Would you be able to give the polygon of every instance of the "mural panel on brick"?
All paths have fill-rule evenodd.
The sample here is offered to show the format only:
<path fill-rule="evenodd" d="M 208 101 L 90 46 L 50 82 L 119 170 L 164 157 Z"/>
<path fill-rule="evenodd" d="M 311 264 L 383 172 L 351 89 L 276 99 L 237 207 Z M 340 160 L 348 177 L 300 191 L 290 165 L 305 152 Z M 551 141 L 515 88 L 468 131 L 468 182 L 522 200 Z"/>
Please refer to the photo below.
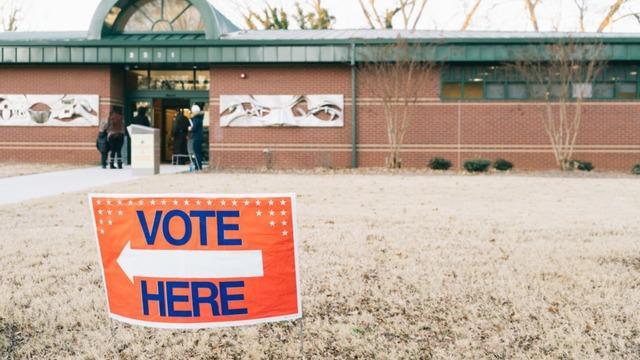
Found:
<path fill-rule="evenodd" d="M 97 126 L 99 122 L 99 95 L 6 95 L 0 94 L 0 126 Z"/>
<path fill-rule="evenodd" d="M 344 127 L 344 95 L 221 95 L 220 100 L 220 127 Z"/>

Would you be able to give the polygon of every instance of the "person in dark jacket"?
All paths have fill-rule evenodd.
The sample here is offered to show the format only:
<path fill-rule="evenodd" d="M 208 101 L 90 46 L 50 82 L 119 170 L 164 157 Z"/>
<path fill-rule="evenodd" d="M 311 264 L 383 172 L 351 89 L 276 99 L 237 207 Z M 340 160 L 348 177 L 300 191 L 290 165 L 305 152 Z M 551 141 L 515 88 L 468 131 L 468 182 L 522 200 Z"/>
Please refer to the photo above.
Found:
<path fill-rule="evenodd" d="M 118 167 L 121 170 L 123 165 L 122 153 L 122 149 L 124 142 L 125 129 L 123 116 L 115 111 L 111 111 L 108 121 L 107 128 L 107 137 L 111 153 L 110 154 L 110 168 L 115 169 L 116 162 Z"/>
<path fill-rule="evenodd" d="M 139 107 L 137 111 L 137 115 L 133 118 L 131 125 L 138 125 L 142 126 L 151 127 L 151 124 L 148 116 L 146 115 L 148 110 L 144 107 Z"/>
<path fill-rule="evenodd" d="M 172 133 L 174 141 L 174 155 L 183 155 L 188 156 L 188 138 L 187 140 L 190 125 L 188 120 L 182 111 L 183 110 L 178 110 L 178 114 L 174 121 Z M 178 164 L 180 165 L 184 164 L 184 158 L 179 156 L 178 160 Z"/>
<path fill-rule="evenodd" d="M 106 169 L 109 152 L 108 138 L 108 134 L 106 129 L 107 127 L 108 121 L 101 121 L 99 128 L 99 131 L 96 142 L 96 146 L 98 150 L 101 154 L 101 165 L 103 169 Z"/>
<path fill-rule="evenodd" d="M 202 170 L 202 163 L 203 159 L 202 148 L 204 133 L 204 127 L 203 123 L 204 119 L 204 115 L 198 105 L 193 105 L 191 112 L 191 121 L 192 125 L 189 130 L 191 131 L 191 136 L 193 143 L 194 154 L 196 159 L 195 169 L 198 171 Z"/>

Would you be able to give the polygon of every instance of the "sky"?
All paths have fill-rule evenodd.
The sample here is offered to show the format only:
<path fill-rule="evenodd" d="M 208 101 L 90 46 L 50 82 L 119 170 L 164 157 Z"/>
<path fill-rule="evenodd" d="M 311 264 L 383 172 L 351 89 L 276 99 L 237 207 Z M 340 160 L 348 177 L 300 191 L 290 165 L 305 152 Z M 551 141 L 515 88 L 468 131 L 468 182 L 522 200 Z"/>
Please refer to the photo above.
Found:
<path fill-rule="evenodd" d="M 11 1 L 22 7 L 20 31 L 87 31 L 91 17 L 101 0 L 0 0 Z M 484 0 L 468 30 L 532 31 L 532 27 L 525 9 L 523 0 Z M 459 30 L 474 0 L 429 0 L 422 21 L 418 24 L 418 29 L 443 30 Z M 575 31 L 579 28 L 578 14 L 574 0 L 543 0 L 538 12 L 541 31 L 551 31 L 555 29 L 566 31 Z M 366 28 L 367 23 L 357 0 L 322 0 L 323 5 L 337 18 L 335 28 L 343 29 Z M 248 6 L 258 10 L 264 8 L 265 0 L 210 0 L 218 9 L 240 27 L 245 28 L 241 10 Z M 589 7 L 585 22 L 587 31 L 595 31 L 614 0 L 586 0 Z M 640 32 L 640 22 L 631 16 L 615 22 L 607 31 L 620 32 Z M 640 0 L 629 0 L 619 15 L 640 12 Z M 268 0 L 271 4 L 287 8 L 292 15 L 296 0 Z M 390 7 L 398 0 L 376 0 L 379 9 Z M 311 0 L 299 0 L 303 4 Z"/>

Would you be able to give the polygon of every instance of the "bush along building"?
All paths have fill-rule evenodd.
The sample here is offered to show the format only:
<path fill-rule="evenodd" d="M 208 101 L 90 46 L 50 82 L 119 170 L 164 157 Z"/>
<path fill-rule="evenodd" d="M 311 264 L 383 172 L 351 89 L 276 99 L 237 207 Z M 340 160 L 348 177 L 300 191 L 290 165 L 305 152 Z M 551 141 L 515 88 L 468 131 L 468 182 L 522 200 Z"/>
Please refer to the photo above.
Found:
<path fill-rule="evenodd" d="M 211 166 L 248 168 L 379 167 L 389 165 L 423 168 L 435 156 L 451 161 L 454 169 L 461 169 L 465 160 L 478 158 L 510 160 L 518 169 L 553 169 L 579 160 L 592 162 L 596 168 L 627 171 L 640 161 L 639 79 L 640 37 L 630 34 L 594 34 L 402 31 L 392 30 L 288 30 L 242 31 L 205 0 L 103 0 L 96 10 L 89 31 L 78 33 L 0 33 L 0 160 L 7 161 L 98 163 L 95 142 L 98 122 L 112 111 L 121 112 L 129 122 L 141 107 L 147 107 L 153 126 L 162 131 L 162 160 L 169 163 L 173 151 L 172 124 L 177 112 L 197 103 L 205 112 Z"/>

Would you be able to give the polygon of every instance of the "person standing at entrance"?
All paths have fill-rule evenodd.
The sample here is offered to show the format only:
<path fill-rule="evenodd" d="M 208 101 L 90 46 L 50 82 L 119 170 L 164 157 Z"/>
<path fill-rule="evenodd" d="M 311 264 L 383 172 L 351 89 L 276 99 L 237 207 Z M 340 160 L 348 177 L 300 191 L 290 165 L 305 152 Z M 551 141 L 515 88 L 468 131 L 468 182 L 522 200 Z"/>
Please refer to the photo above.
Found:
<path fill-rule="evenodd" d="M 106 169 L 109 152 L 108 136 L 107 129 L 108 123 L 108 119 L 104 119 L 100 121 L 99 127 L 99 131 L 96 142 L 96 146 L 101 155 L 101 165 L 103 169 Z"/>
<path fill-rule="evenodd" d="M 111 111 L 108 121 L 107 128 L 107 136 L 110 152 L 110 168 L 115 169 L 116 162 L 118 167 L 121 170 L 123 165 L 122 153 L 122 149 L 124 142 L 124 136 L 125 132 L 123 116 L 115 111 Z"/>
<path fill-rule="evenodd" d="M 198 171 L 202 170 L 202 163 L 203 159 L 202 148 L 204 134 L 204 130 L 203 125 L 204 115 L 198 105 L 193 105 L 191 112 L 191 121 L 192 125 L 189 130 L 191 131 L 191 135 L 193 143 L 193 149 L 196 160 L 195 168 L 197 172 Z"/>
<path fill-rule="evenodd" d="M 173 137 L 174 141 L 174 155 L 180 155 L 178 158 L 178 164 L 180 165 L 184 164 L 184 158 L 188 157 L 188 135 L 190 123 L 187 119 L 182 110 L 178 109 L 178 113 L 174 121 L 172 132 Z"/>
<path fill-rule="evenodd" d="M 133 125 L 138 125 L 142 126 L 151 127 L 151 124 L 149 118 L 146 114 L 147 114 L 147 108 L 145 107 L 139 107 L 137 110 L 137 114 L 133 119 L 131 123 Z"/>

